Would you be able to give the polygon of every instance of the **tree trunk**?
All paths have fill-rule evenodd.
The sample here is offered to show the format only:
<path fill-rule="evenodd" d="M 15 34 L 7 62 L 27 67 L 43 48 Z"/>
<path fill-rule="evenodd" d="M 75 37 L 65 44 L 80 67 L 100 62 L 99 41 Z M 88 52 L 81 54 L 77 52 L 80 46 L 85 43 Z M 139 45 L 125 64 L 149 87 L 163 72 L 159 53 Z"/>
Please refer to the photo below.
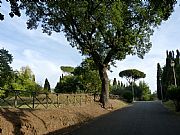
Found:
<path fill-rule="evenodd" d="M 102 88 L 100 97 L 100 101 L 105 109 L 106 104 L 107 105 L 109 97 L 109 81 L 107 73 L 107 66 L 103 65 L 104 66 L 100 66 L 99 69 L 99 73 L 102 84 Z"/>

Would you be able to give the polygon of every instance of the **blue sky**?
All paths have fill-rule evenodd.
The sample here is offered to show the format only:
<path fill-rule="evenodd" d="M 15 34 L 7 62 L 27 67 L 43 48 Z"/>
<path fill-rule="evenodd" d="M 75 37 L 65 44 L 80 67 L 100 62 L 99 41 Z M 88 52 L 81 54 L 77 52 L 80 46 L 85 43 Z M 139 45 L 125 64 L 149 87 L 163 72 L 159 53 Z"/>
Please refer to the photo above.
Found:
<path fill-rule="evenodd" d="M 42 85 L 44 84 L 45 77 L 46 79 L 47 77 L 52 87 L 54 87 L 59 79 L 59 77 L 62 73 L 59 66 L 76 66 L 80 64 L 83 58 L 76 49 L 71 47 L 67 41 L 62 32 L 61 34 L 53 33 L 51 37 L 42 33 L 40 29 L 36 30 L 26 30 L 26 17 L 14 17 L 12 20 L 7 14 L 9 11 L 6 4 L 0 8 L 0 12 L 6 14 L 4 21 L 0 21 L 0 48 L 4 47 L 6 49 L 12 54 L 14 59 L 12 65 L 13 69 L 19 70 L 21 66 L 29 65 L 36 77 L 36 81 Z M 127 82 L 118 76 L 120 71 L 131 68 L 135 68 L 142 71 L 147 75 L 144 81 L 148 83 L 152 91 L 156 91 L 156 67 L 158 62 L 163 66 L 165 63 L 166 54 L 166 50 L 173 50 L 180 49 L 180 6 L 176 6 L 175 11 L 167 22 L 163 22 L 161 26 L 155 30 L 154 34 L 151 39 L 153 46 L 148 54 L 145 55 L 144 59 L 140 59 L 136 56 L 128 56 L 125 60 L 121 61 L 117 61 L 116 68 L 112 67 L 113 73 L 108 73 L 111 80 L 116 77 L 119 81 Z M 178 0 L 178 5 L 180 4 L 180 0 Z"/>

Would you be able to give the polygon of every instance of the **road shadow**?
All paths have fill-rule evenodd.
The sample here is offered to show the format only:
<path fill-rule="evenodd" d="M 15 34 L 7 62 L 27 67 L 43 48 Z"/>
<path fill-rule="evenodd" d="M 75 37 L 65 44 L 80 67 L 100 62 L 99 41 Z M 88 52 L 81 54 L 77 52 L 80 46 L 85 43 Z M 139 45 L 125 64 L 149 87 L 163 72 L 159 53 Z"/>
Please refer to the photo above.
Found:
<path fill-rule="evenodd" d="M 114 114 L 114 113 L 118 113 L 120 111 L 125 111 L 133 106 L 133 104 L 129 105 L 125 107 L 121 108 L 117 110 L 111 110 L 109 113 L 101 115 L 101 116 L 93 118 L 92 116 L 79 113 L 76 113 L 76 116 L 79 118 L 86 118 L 87 120 L 77 124 L 69 126 L 65 128 L 60 129 L 50 132 L 44 135 L 71 135 L 71 131 L 72 132 L 77 129 L 82 127 L 83 126 L 87 125 L 85 124 L 90 124 L 91 122 L 95 122 L 96 120 L 103 119 L 105 117 L 107 117 Z"/>

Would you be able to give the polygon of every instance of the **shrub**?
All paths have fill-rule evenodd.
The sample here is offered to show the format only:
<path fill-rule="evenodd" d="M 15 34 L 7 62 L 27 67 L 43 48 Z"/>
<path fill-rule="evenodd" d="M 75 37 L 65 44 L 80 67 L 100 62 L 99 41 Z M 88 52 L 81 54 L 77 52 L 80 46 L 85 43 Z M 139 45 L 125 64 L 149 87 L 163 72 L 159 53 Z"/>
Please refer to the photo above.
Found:
<path fill-rule="evenodd" d="M 131 92 L 128 91 L 123 94 L 123 98 L 127 100 L 127 102 L 131 103 L 133 100 L 133 96 Z"/>
<path fill-rule="evenodd" d="M 116 85 L 117 86 L 111 86 L 111 90 L 110 93 L 114 95 L 117 95 L 122 96 L 125 91 L 125 87 L 121 87 Z"/>
<path fill-rule="evenodd" d="M 167 93 L 167 97 L 172 100 L 173 100 L 174 104 L 175 104 L 176 110 L 178 113 L 180 110 L 180 87 L 177 87 L 173 85 L 172 85 L 168 87 Z"/>

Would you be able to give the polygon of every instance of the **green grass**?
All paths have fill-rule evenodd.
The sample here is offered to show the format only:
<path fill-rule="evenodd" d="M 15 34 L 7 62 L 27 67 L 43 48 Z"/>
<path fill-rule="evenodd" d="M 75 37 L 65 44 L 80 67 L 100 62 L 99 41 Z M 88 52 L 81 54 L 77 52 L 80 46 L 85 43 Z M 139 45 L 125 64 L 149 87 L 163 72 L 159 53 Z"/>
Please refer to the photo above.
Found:
<path fill-rule="evenodd" d="M 172 100 L 167 100 L 169 101 L 163 102 L 164 107 L 178 115 L 180 115 L 180 112 L 176 112 L 175 107 L 175 106 Z"/>

